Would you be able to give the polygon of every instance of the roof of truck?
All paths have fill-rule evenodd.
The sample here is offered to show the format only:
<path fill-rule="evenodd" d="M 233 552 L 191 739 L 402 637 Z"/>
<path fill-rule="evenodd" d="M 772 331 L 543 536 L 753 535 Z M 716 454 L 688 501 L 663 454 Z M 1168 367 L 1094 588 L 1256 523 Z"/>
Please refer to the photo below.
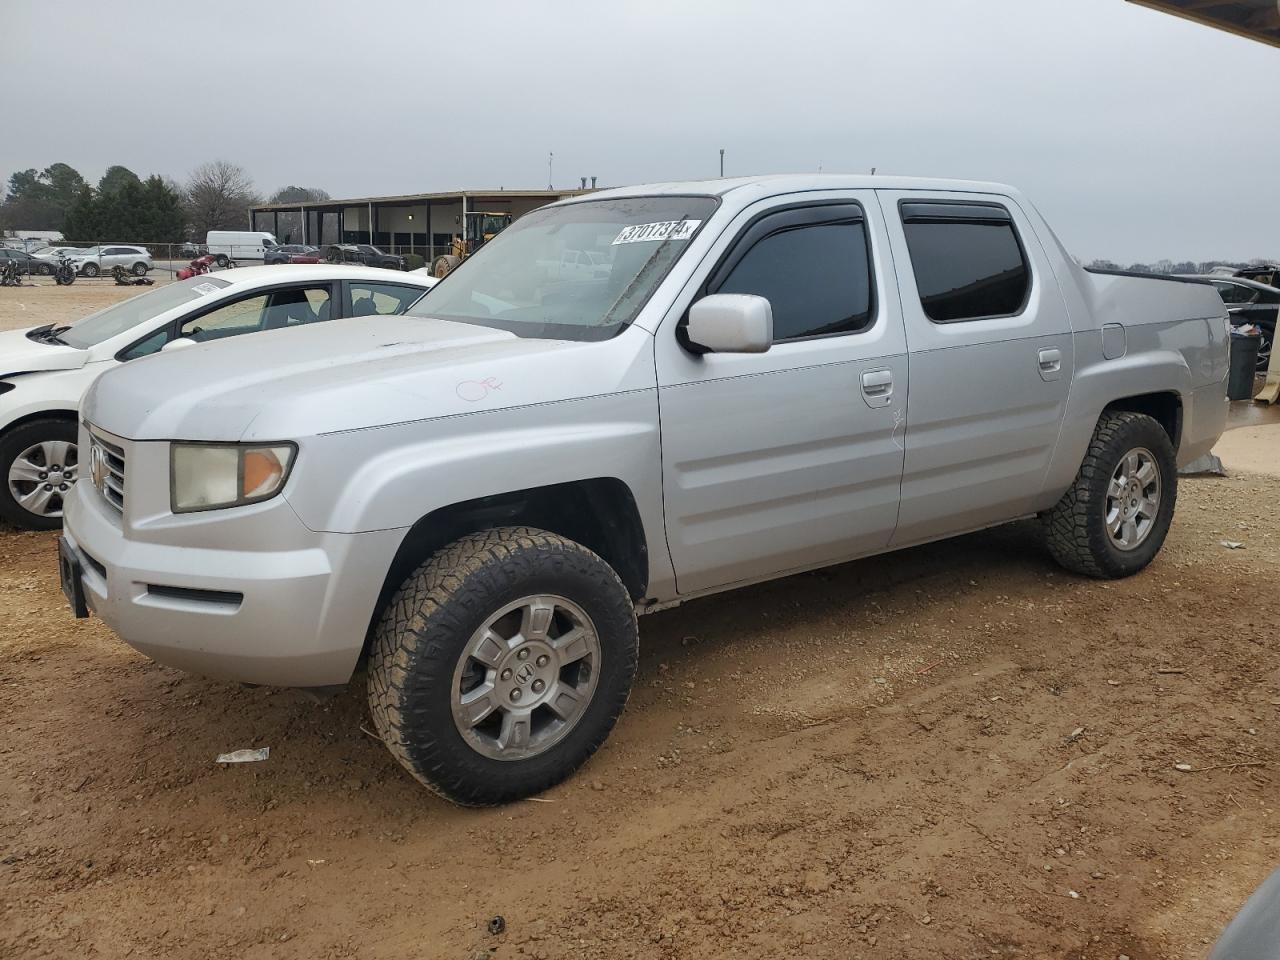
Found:
<path fill-rule="evenodd" d="M 770 192 L 785 193 L 829 189 L 933 190 L 950 192 L 1017 193 L 1014 188 L 1000 183 L 947 179 L 857 174 L 779 174 L 749 177 L 656 183 L 606 189 L 560 201 L 566 203 L 642 195 L 705 195 L 724 196 L 735 191 L 757 188 Z"/>

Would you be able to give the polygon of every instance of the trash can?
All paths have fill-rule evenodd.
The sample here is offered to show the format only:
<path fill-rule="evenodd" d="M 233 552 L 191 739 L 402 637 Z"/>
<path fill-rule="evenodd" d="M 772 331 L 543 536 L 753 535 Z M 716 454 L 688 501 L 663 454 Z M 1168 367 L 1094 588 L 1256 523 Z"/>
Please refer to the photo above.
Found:
<path fill-rule="evenodd" d="M 1230 365 L 1227 394 L 1230 401 L 1251 399 L 1254 392 L 1254 379 L 1261 339 L 1258 334 L 1241 334 L 1233 330 L 1230 338 Z"/>

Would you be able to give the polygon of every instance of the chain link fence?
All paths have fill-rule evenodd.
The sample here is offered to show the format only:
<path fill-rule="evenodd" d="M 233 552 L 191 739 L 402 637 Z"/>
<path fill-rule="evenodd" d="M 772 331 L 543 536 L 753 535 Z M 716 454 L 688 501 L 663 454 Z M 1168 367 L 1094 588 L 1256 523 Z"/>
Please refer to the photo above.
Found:
<path fill-rule="evenodd" d="M 188 271 L 209 272 L 246 266 L 333 263 L 361 264 L 395 270 L 411 270 L 429 266 L 424 249 L 407 246 L 379 247 L 356 243 L 330 243 L 319 246 L 298 244 L 281 245 L 125 242 L 98 241 L 94 242 L 63 242 L 27 253 L 15 244 L 4 247 L 5 251 L 20 251 L 22 256 L 14 261 L 20 274 L 37 280 L 44 276 L 51 280 L 64 258 L 76 272 L 76 281 L 110 282 L 150 279 L 153 283 L 181 279 Z"/>

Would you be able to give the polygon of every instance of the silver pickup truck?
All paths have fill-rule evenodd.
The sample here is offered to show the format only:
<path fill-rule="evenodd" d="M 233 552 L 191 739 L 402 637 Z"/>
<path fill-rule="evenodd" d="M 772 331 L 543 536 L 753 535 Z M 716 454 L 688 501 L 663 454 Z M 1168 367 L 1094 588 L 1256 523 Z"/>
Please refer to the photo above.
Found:
<path fill-rule="evenodd" d="M 459 804 L 489 804 L 533 794 L 567 777 L 602 744 L 625 705 L 637 664 L 637 615 L 693 597 L 1038 515 L 1051 556 L 1080 575 L 1117 578 L 1140 571 L 1160 549 L 1173 517 L 1178 465 L 1208 452 L 1224 428 L 1228 325 L 1222 299 L 1205 283 L 1087 273 L 1071 259 L 1031 204 L 1003 185 L 877 177 L 802 176 L 671 184 L 604 191 L 558 203 L 524 216 L 399 317 L 368 318 L 199 346 L 134 362 L 103 375 L 85 397 L 79 441 L 88 463 L 68 502 L 60 555 L 65 591 L 79 614 L 92 610 L 138 650 L 170 666 L 237 681 L 318 688 L 345 684 L 365 659 L 373 722 L 393 754 L 425 785 Z"/>

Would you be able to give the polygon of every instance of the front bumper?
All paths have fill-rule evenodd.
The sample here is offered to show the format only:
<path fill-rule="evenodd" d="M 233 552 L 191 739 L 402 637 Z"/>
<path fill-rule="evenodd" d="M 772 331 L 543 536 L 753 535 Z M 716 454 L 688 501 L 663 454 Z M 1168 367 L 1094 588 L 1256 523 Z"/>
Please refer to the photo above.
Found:
<path fill-rule="evenodd" d="M 272 502 L 272 510 L 287 513 L 290 520 L 273 517 L 271 537 L 261 537 L 273 550 L 218 547 L 186 546 L 180 542 L 182 527 L 172 531 L 172 543 L 130 538 L 121 517 L 88 482 L 74 486 L 64 509 L 64 537 L 82 566 L 82 584 L 87 606 L 132 647 L 160 663 L 207 676 L 265 685 L 316 687 L 346 684 L 356 666 L 382 583 L 404 531 L 391 530 L 355 535 L 315 533 L 303 526 L 282 498 Z M 281 523 L 288 522 L 289 535 L 280 543 Z"/>

